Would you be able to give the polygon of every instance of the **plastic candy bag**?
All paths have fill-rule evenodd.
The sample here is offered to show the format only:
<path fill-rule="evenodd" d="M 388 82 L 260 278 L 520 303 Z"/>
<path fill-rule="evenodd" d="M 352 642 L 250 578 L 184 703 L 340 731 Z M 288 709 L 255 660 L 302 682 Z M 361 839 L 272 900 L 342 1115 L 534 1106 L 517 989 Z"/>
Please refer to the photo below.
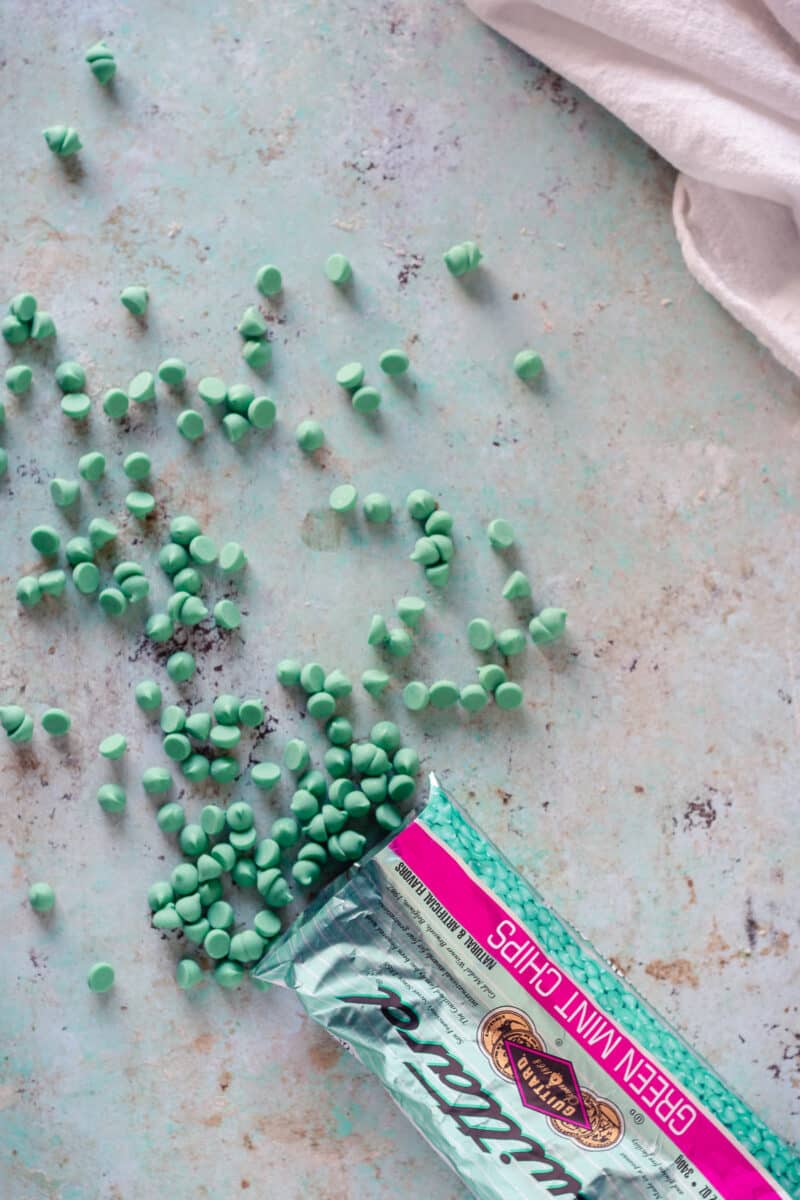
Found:
<path fill-rule="evenodd" d="M 585 1200 L 796 1200 L 800 1195 L 800 1161 L 611 967 L 521 877 L 431 778 L 431 799 L 421 813 L 355 869 L 332 884 L 272 947 L 254 972 L 258 978 L 294 988 L 308 1012 L 379 1077 L 403 1111 L 480 1200 L 532 1200 L 554 1196 Z"/>

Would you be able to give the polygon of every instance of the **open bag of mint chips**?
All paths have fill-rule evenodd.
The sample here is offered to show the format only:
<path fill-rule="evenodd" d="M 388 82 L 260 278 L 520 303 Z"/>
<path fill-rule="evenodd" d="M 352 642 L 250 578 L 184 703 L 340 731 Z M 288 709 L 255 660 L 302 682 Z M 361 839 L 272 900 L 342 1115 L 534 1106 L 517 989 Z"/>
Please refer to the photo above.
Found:
<path fill-rule="evenodd" d="M 480 1200 L 503 1200 L 555 1196 L 597 1200 L 774 1200 L 800 1197 L 800 1160 L 575 931 L 555 914 L 431 777 L 431 797 L 423 810 L 382 848 L 329 887 L 273 946 L 254 972 L 258 978 L 295 989 L 308 1012 L 377 1075 L 412 1122 Z"/>

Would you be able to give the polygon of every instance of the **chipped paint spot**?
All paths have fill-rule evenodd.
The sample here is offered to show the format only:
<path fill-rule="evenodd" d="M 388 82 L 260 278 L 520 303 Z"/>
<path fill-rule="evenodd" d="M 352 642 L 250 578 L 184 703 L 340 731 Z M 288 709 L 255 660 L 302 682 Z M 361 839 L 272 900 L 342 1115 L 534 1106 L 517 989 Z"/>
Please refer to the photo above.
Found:
<path fill-rule="evenodd" d="M 342 540 L 343 530 L 342 517 L 328 509 L 310 510 L 306 515 L 301 525 L 300 534 L 303 543 L 311 550 L 322 552 L 332 552 L 338 549 Z"/>

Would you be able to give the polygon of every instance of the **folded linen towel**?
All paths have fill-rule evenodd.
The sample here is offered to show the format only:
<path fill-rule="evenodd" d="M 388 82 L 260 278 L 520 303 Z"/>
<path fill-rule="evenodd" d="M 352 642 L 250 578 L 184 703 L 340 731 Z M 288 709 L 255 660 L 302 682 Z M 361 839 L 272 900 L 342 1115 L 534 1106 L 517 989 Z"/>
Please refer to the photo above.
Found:
<path fill-rule="evenodd" d="M 466 0 L 472 9 L 489 25 L 578 86 L 631 127 L 679 170 L 673 201 L 673 217 L 685 262 L 698 281 L 795 373 L 800 374 L 800 6 L 797 0 L 644 0 Z"/>

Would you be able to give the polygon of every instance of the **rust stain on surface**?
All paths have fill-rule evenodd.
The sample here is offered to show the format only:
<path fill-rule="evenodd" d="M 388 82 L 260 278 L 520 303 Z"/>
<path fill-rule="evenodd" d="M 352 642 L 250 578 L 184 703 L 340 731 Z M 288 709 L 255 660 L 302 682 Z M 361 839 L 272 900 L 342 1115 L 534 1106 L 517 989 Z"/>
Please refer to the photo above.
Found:
<path fill-rule="evenodd" d="M 772 933 L 773 940 L 771 945 L 764 948 L 759 952 L 762 956 L 770 954 L 781 956 L 788 954 L 790 949 L 790 940 L 789 935 L 786 931 L 780 930 Z"/>
<path fill-rule="evenodd" d="M 315 1037 L 310 1040 L 307 1049 L 307 1055 L 310 1065 L 320 1071 L 329 1071 L 337 1065 L 341 1057 L 342 1051 L 340 1046 L 326 1033 L 323 1037 Z"/>
<path fill-rule="evenodd" d="M 677 986 L 686 984 L 694 988 L 698 987 L 698 979 L 692 963 L 687 959 L 677 959 L 672 961 L 654 960 L 645 966 L 645 970 L 648 975 L 658 980 L 670 982 Z"/>
<path fill-rule="evenodd" d="M 270 140 L 267 146 L 259 148 L 257 152 L 259 158 L 264 166 L 268 166 L 271 162 L 284 157 L 294 138 L 297 127 L 296 118 L 287 110 L 283 110 L 281 123 L 272 131 Z M 251 133 L 257 133 L 254 129 Z"/>

